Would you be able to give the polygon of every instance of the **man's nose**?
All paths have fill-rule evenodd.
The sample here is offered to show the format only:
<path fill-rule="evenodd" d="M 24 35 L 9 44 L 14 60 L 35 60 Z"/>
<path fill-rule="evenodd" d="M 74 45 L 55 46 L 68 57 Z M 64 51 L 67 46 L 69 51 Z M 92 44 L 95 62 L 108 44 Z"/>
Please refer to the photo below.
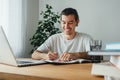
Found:
<path fill-rule="evenodd" d="M 69 25 L 67 22 L 65 25 L 66 28 L 70 26 Z"/>

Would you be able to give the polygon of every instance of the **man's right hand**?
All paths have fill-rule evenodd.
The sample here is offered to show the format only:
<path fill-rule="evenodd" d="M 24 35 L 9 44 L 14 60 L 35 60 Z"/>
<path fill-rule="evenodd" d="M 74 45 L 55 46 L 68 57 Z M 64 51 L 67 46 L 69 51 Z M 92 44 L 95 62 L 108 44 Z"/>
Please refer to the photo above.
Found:
<path fill-rule="evenodd" d="M 49 51 L 47 55 L 47 59 L 50 60 L 54 60 L 58 58 L 58 53 Z"/>

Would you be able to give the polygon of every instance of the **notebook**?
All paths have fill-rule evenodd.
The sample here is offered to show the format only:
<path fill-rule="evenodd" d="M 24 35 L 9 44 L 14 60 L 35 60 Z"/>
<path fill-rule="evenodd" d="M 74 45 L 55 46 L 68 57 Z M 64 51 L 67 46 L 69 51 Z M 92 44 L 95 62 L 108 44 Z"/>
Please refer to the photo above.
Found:
<path fill-rule="evenodd" d="M 101 63 L 94 63 L 92 66 L 91 74 L 93 75 L 106 76 L 114 77 L 119 78 L 119 80 L 120 80 L 120 71 L 117 67 L 110 62 L 103 62 Z M 112 78 L 112 80 L 113 80 L 113 79 Z"/>
<path fill-rule="evenodd" d="M 59 59 L 53 61 L 51 60 L 44 60 L 48 63 L 55 64 L 67 64 L 80 63 L 91 63 L 92 61 L 88 59 L 79 59 L 68 61 L 59 61 Z"/>
<path fill-rule="evenodd" d="M 19 59 L 15 58 L 14 54 L 8 41 L 4 31 L 2 27 L 0 25 L 0 63 L 11 65 L 20 67 L 18 66 L 24 66 L 33 65 L 47 63 L 43 60 L 39 60 L 25 59 Z"/>

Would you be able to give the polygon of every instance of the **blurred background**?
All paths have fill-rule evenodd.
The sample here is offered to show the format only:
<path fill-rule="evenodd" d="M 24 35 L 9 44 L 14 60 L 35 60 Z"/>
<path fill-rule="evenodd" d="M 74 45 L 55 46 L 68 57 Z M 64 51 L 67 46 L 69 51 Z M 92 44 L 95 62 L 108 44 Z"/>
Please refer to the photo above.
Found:
<path fill-rule="evenodd" d="M 38 21 L 40 20 L 41 16 L 40 17 L 40 12 L 45 10 L 46 3 L 52 6 L 54 11 L 60 13 L 64 8 L 71 7 L 77 9 L 80 19 L 80 23 L 75 31 L 82 32 L 89 34 L 96 40 L 102 40 L 103 44 L 103 49 L 105 48 L 105 44 L 111 42 L 119 42 L 120 40 L 119 33 L 120 35 L 120 8 L 119 10 L 120 4 L 120 0 L 0 0 L 0 25 L 3 26 L 9 41 L 12 48 L 15 53 L 16 57 L 30 57 L 30 52 L 33 47 L 30 43 L 30 40 L 28 40 L 32 37 L 36 30 L 38 26 Z M 59 28 L 60 28 L 60 25 L 55 26 Z"/>

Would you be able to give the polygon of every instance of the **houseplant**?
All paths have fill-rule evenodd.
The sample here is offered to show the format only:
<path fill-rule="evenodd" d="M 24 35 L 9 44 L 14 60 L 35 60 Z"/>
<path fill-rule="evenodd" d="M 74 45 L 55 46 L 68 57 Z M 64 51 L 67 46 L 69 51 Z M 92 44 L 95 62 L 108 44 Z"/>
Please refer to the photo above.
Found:
<path fill-rule="evenodd" d="M 35 33 L 31 39 L 30 37 L 31 45 L 33 45 L 34 49 L 33 47 L 32 52 L 43 43 L 44 43 L 45 40 L 49 38 L 48 37 L 54 34 L 62 32 L 60 30 L 60 29 L 55 27 L 55 24 L 59 24 L 60 22 L 60 17 L 59 13 L 55 13 L 55 12 L 51 10 L 53 9 L 52 6 L 51 6 L 47 4 L 46 5 L 46 10 L 45 11 L 41 11 L 40 16 L 41 14 L 42 18 L 43 19 L 39 20 L 38 25 L 38 27 Z"/>

